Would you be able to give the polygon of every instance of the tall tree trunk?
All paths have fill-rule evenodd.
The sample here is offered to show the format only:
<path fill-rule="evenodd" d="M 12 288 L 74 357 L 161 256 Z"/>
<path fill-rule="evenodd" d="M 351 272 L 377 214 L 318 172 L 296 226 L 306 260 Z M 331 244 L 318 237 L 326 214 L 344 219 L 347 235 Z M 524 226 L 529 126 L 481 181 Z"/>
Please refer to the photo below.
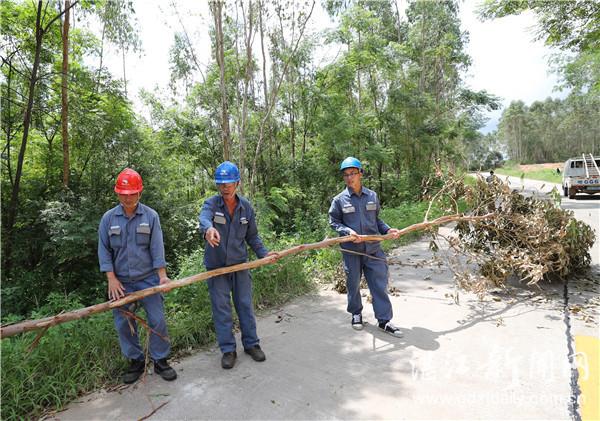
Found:
<path fill-rule="evenodd" d="M 45 27 L 42 27 L 42 11 L 43 1 L 39 0 L 37 6 L 35 30 L 35 50 L 33 64 L 29 80 L 29 89 L 27 103 L 23 118 L 23 131 L 22 140 L 17 160 L 17 165 L 15 173 L 14 183 L 12 187 L 11 198 L 9 203 L 7 220 L 5 234 L 5 247 L 3 256 L 4 260 L 3 273 L 5 279 L 10 277 L 12 262 L 12 248 L 14 237 L 14 227 L 18 211 L 18 198 L 25 154 L 32 117 L 33 105 L 36 85 L 38 80 L 38 74 L 43 37 L 51 25 L 65 13 L 66 13 L 80 1 L 76 0 L 68 8 L 54 17 L 47 23 Z"/>
<path fill-rule="evenodd" d="M 260 157 L 260 153 L 263 139 L 264 139 L 266 123 L 270 117 L 271 111 L 272 113 L 274 103 L 282 82 L 285 76 L 292 58 L 294 57 L 301 41 L 308 22 L 314 10 L 315 0 L 313 0 L 310 11 L 306 16 L 295 44 L 291 52 L 284 65 L 281 73 L 278 77 L 277 83 L 274 83 L 269 100 L 269 105 L 266 110 L 264 117 L 261 121 L 255 154 L 253 161 L 252 170 L 250 174 L 250 182 L 251 192 L 254 193 L 256 188 L 257 164 Z"/>
<path fill-rule="evenodd" d="M 12 261 L 13 230 L 17 214 L 18 204 L 18 197 L 23 165 L 31 121 L 34 97 L 34 93 L 38 75 L 37 75 L 40 62 L 40 57 L 43 34 L 43 30 L 41 26 L 42 2 L 43 1 L 39 0 L 37 9 L 35 33 L 35 53 L 34 60 L 29 82 L 29 88 L 27 106 L 24 115 L 22 140 L 18 157 L 13 186 L 8 211 L 4 258 L 5 260 L 4 265 L 5 279 L 10 276 Z"/>
<path fill-rule="evenodd" d="M 263 14 L 263 2 L 259 0 L 259 23 L 260 31 L 261 47 L 262 59 L 263 81 L 263 89 L 264 93 L 265 109 L 268 108 L 268 82 L 266 68 L 266 59 L 264 41 L 264 37 Z"/>
<path fill-rule="evenodd" d="M 222 24 L 222 11 L 223 1 L 221 0 L 210 1 L 210 9 L 213 15 L 215 27 L 215 53 L 217 62 L 219 66 L 220 72 L 221 109 L 221 124 L 223 148 L 223 156 L 224 160 L 230 160 L 230 137 L 229 118 L 227 98 L 225 78 L 224 47 L 224 38 Z"/>
<path fill-rule="evenodd" d="M 103 64 L 103 59 L 104 45 L 106 28 L 106 24 L 105 19 L 102 19 L 103 23 L 102 30 L 101 41 L 99 57 L 100 60 L 97 74 L 97 78 L 95 90 L 97 93 L 99 89 L 102 70 Z"/>
<path fill-rule="evenodd" d="M 126 50 L 124 45 L 122 45 L 122 61 L 123 73 L 124 91 L 126 97 L 127 95 L 127 86 L 126 67 Z"/>
<path fill-rule="evenodd" d="M 248 7 L 248 18 L 244 17 L 244 35 L 246 54 L 246 60 L 244 80 L 244 85 L 242 109 L 242 120 L 239 144 L 239 150 L 240 154 L 239 159 L 240 174 L 244 175 L 245 166 L 246 144 L 246 137 L 248 117 L 248 90 L 252 74 L 252 53 L 253 33 L 254 29 L 253 24 L 253 10 L 252 1 L 250 0 Z"/>
<path fill-rule="evenodd" d="M 357 91 L 357 116 L 360 115 L 361 109 L 361 90 L 362 92 L 361 79 L 360 68 L 363 66 L 359 65 L 358 65 L 356 69 Z M 358 38 L 358 49 L 362 48 L 361 41 L 361 33 L 359 29 L 357 36 Z"/>
<path fill-rule="evenodd" d="M 259 0 L 259 21 L 260 33 L 261 45 L 262 61 L 263 83 L 264 100 L 265 104 L 265 110 L 268 109 L 268 81 L 266 67 L 266 58 L 264 42 L 264 36 L 263 13 L 263 2 Z M 271 137 L 272 137 L 269 133 L 267 136 L 267 142 L 268 158 L 269 166 L 271 166 L 272 160 L 272 152 Z M 270 132 L 270 127 L 267 127 L 268 131 Z"/>
<path fill-rule="evenodd" d="M 62 74 L 61 97 L 62 104 L 61 115 L 61 121 L 63 153 L 63 184 L 65 188 L 69 188 L 69 176 L 70 172 L 69 151 L 68 126 L 68 93 L 67 89 L 68 81 L 68 72 L 69 64 L 68 60 L 69 40 L 70 8 L 70 0 L 65 0 L 65 10 L 66 10 L 63 23 L 62 40 L 63 51 Z"/>
<path fill-rule="evenodd" d="M 397 1 L 394 1 L 394 3 L 396 11 L 396 15 L 397 37 L 397 42 L 400 43 L 402 42 L 401 29 L 402 26 L 401 25 L 400 15 Z"/>
<path fill-rule="evenodd" d="M 10 94 L 12 89 L 13 70 L 12 57 L 15 53 L 11 53 L 7 58 L 5 62 L 8 66 L 8 74 L 6 80 L 6 96 L 2 99 L 5 99 L 2 110 L 6 110 L 6 117 L 4 120 L 4 129 L 6 133 L 6 144 L 4 149 L 6 155 L 4 156 L 7 170 L 7 173 L 11 188 L 14 184 L 11 163 L 11 145 L 13 137 L 12 130 L 13 118 L 12 120 L 11 103 L 12 103 Z"/>

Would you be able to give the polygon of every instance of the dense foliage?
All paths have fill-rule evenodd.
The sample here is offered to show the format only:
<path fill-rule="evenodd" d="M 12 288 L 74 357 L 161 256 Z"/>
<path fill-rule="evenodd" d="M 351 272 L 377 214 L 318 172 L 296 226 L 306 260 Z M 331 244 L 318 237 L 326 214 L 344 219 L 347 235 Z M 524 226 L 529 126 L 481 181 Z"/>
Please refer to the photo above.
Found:
<path fill-rule="evenodd" d="M 199 70 L 187 32 L 176 33 L 171 56 L 172 90 L 142 93 L 149 117 L 148 121 L 136 114 L 126 96 L 126 80 L 116 79 L 101 65 L 106 42 L 126 51 L 139 48 L 132 5 L 127 2 L 73 2 L 76 21 L 70 32 L 68 89 L 69 151 L 64 153 L 61 125 L 62 3 L 8 0 L 1 3 L 3 44 L 2 121 L 4 144 L 2 166 L 2 314 L 24 317 L 45 303 L 49 293 L 75 294 L 85 305 L 104 297 L 105 281 L 97 269 L 96 232 L 100 215 L 116 203 L 112 187 L 116 174 L 127 165 L 141 172 L 146 185 L 142 201 L 159 211 L 164 229 L 170 274 L 175 277 L 181 260 L 200 247 L 196 217 L 203 199 L 215 192 L 211 179 L 215 166 L 227 156 L 242 167 L 244 194 L 251 195 L 268 230 L 300 239 L 322 225 L 331 198 L 342 186 L 338 171 L 339 161 L 349 154 L 361 157 L 367 169 L 366 184 L 377 189 L 386 208 L 419 198 L 425 182 L 440 162 L 460 163 L 466 160 L 468 145 L 480 141 L 478 108 L 496 104 L 485 92 L 469 92 L 460 79 L 471 62 L 464 50 L 466 35 L 460 28 L 457 2 L 411 2 L 403 17 L 390 1 L 329 2 L 325 9 L 338 20 L 337 28 L 324 34 L 305 31 L 315 4 L 227 2 L 222 10 L 211 8 L 213 15 L 222 14 L 221 26 L 210 26 L 214 59 L 204 73 Z M 314 58 L 324 42 L 341 47 L 339 56 L 319 66 Z M 101 22 L 102 33 L 94 33 L 88 22 Z M 65 168 L 63 159 L 68 152 L 70 166 Z M 69 171 L 68 184 L 64 183 L 64 171 Z"/>
<path fill-rule="evenodd" d="M 505 144 L 508 155 L 516 162 L 525 164 L 530 163 L 560 162 L 587 152 L 598 156 L 600 152 L 600 89 L 597 94 L 591 93 L 585 95 L 571 94 L 564 100 L 548 98 L 544 101 L 537 101 L 528 106 L 521 101 L 514 101 L 503 112 L 499 125 L 497 136 L 500 141 Z"/>
<path fill-rule="evenodd" d="M 175 35 L 171 52 L 171 91 L 142 92 L 148 119 L 135 112 L 127 94 L 127 81 L 110 74 L 102 64 L 105 45 L 109 43 L 125 53 L 139 49 L 132 1 L 72 1 L 75 23 L 69 33 L 69 69 L 64 81 L 62 67 L 64 2 L 56 0 L 4 0 L 0 2 L 2 122 L 2 322 L 47 315 L 105 300 L 107 283 L 98 269 L 96 252 L 97 228 L 101 215 L 117 203 L 112 187 L 117 174 L 127 165 L 141 172 L 145 186 L 142 201 L 158 211 L 164 232 L 169 274 L 174 278 L 201 271 L 202 243 L 197 232 L 197 214 L 204 199 L 215 193 L 212 178 L 215 165 L 227 158 L 240 164 L 244 193 L 252 198 L 266 244 L 273 249 L 319 240 L 329 233 L 326 216 L 330 200 L 343 186 L 337 165 L 347 155 L 359 156 L 366 167 L 365 184 L 379 191 L 388 224 L 399 228 L 414 222 L 425 212 L 418 200 L 441 184 L 442 167 L 466 166 L 473 168 L 496 165 L 502 158 L 493 152 L 495 139 L 479 134 L 482 108 L 497 108 L 497 100 L 487 93 L 467 90 L 462 79 L 471 62 L 465 51 L 466 33 L 460 29 L 458 1 L 411 1 L 401 14 L 393 0 L 324 1 L 327 12 L 337 20 L 336 29 L 324 33 L 305 30 L 315 8 L 314 2 L 264 1 L 210 2 L 214 22 L 204 30 L 211 35 L 212 59 L 206 69 L 200 66 L 185 27 Z M 51 329 L 30 354 L 27 349 L 36 335 L 30 334 L 2 341 L 2 419 L 20 419 L 39 415 L 44 408 L 58 406 L 112 378 L 122 366 L 109 314 Z M 269 306 L 310 289 L 312 278 L 336 272 L 340 256 L 330 250 L 255 271 L 257 307 Z M 181 352 L 213 340 L 205 285 L 173 291 L 167 298 L 168 320 L 175 351 Z M 324 45 L 339 47 L 339 54 L 322 64 L 317 58 Z M 571 80 L 581 83 L 580 68 L 571 64 Z M 68 139 L 60 128 L 66 114 L 68 118 Z M 65 114 L 65 91 L 69 105 Z"/>

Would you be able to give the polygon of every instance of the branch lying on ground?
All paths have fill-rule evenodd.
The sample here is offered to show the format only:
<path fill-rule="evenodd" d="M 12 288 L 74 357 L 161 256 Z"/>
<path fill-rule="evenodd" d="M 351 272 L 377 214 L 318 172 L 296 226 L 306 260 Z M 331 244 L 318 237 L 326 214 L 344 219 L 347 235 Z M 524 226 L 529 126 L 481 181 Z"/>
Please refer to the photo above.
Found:
<path fill-rule="evenodd" d="M 245 263 L 221 268 L 201 273 L 165 284 L 132 293 L 118 300 L 106 302 L 42 319 L 25 321 L 0 327 L 0 338 L 4 339 L 25 332 L 47 328 L 70 321 L 84 318 L 94 314 L 114 309 L 157 293 L 166 293 L 173 289 L 182 287 L 217 276 L 242 270 L 251 269 L 273 263 L 279 258 L 300 253 L 306 251 L 320 249 L 347 242 L 353 242 L 355 237 L 351 236 L 347 236 L 329 239 L 319 242 L 299 245 L 279 252 L 275 255 Z M 484 215 L 474 216 L 465 216 L 458 214 L 443 216 L 432 221 L 415 224 L 400 230 L 400 236 L 416 231 L 422 230 L 452 222 L 474 222 L 487 220 L 496 217 L 492 212 Z M 394 239 L 390 233 L 385 235 L 359 235 L 363 241 L 380 241 Z"/>
<path fill-rule="evenodd" d="M 591 260 L 589 251 L 596 238 L 591 227 L 575 218 L 573 212 L 560 208 L 560 194 L 555 191 L 544 197 L 527 197 L 520 191 L 511 188 L 510 184 L 496 180 L 491 183 L 486 182 L 479 176 L 475 185 L 466 189 L 465 199 L 468 207 L 474 215 L 492 212 L 498 216 L 494 219 L 470 223 L 458 222 L 456 229 L 458 236 L 447 239 L 456 253 L 468 258 L 467 262 L 472 267 L 454 275 L 461 288 L 481 294 L 485 293 L 489 287 L 504 287 L 510 277 L 515 276 L 521 281 L 534 286 L 543 279 L 563 279 L 588 267 Z M 472 264 L 477 264 L 478 272 L 474 273 Z"/>

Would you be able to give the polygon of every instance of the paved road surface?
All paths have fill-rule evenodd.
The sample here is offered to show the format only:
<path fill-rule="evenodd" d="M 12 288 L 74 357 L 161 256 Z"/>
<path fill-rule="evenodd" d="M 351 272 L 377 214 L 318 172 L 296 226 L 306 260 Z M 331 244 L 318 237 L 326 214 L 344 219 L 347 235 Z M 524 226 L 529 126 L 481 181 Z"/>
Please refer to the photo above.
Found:
<path fill-rule="evenodd" d="M 82 398 L 54 418 L 63 420 L 140 419 L 165 403 L 150 419 L 157 420 L 190 419 L 512 419 L 579 419 L 583 409 L 572 402 L 586 400 L 586 411 L 595 403 L 590 394 L 590 376 L 583 371 L 591 365 L 590 343 L 575 340 L 592 336 L 592 345 L 598 342 L 598 307 L 590 309 L 589 300 L 598 300 L 598 255 L 594 256 L 596 283 L 566 292 L 563 285 L 544 285 L 544 292 L 517 285 L 510 293 L 492 294 L 481 301 L 471 294 L 460 293 L 459 305 L 450 297 L 454 291 L 451 272 L 441 267 L 425 264 L 432 256 L 426 239 L 391 252 L 391 286 L 397 291 L 392 298 L 396 323 L 402 327 L 404 338 L 394 338 L 379 331 L 375 326 L 371 306 L 366 303 L 364 314 L 367 326 L 361 333 L 351 330 L 349 316 L 345 311 L 345 297 L 327 288 L 299 299 L 258 318 L 258 329 L 268 361 L 258 364 L 242 353 L 234 369 L 226 371 L 219 368 L 220 354 L 215 347 L 174 363 L 180 378 L 170 384 L 150 374 L 145 380 L 118 392 L 99 392 Z M 597 229 L 600 200 L 565 201 L 563 206 L 574 210 L 579 217 L 595 219 Z M 586 310 L 577 312 L 565 311 L 565 297 L 570 308 L 576 303 Z M 583 362 L 573 355 L 577 352 L 590 360 Z M 583 319 L 583 313 L 595 316 L 593 321 Z"/>

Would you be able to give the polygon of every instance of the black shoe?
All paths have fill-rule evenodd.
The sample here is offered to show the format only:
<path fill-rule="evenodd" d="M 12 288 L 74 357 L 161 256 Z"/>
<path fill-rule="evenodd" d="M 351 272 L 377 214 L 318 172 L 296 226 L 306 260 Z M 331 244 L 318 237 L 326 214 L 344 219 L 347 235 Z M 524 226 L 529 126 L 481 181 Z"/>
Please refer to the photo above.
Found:
<path fill-rule="evenodd" d="M 362 318 L 362 314 L 358 313 L 360 314 L 353 314 L 351 324 L 353 329 L 358 330 L 362 330 L 364 326 L 363 323 Z"/>
<path fill-rule="evenodd" d="M 400 329 L 395 326 L 389 321 L 385 322 L 380 322 L 378 325 L 380 329 L 389 334 L 396 337 L 403 337 L 403 333 L 400 330 Z"/>
<path fill-rule="evenodd" d="M 144 372 L 145 368 L 145 361 L 141 360 L 131 360 L 130 365 L 127 370 L 123 375 L 122 379 L 125 384 L 130 384 L 136 382 L 139 378 Z"/>
<path fill-rule="evenodd" d="M 231 352 L 227 352 L 223 353 L 221 361 L 222 368 L 226 369 L 230 369 L 233 368 L 237 357 L 237 353 L 235 351 Z"/>
<path fill-rule="evenodd" d="M 166 358 L 154 362 L 154 372 L 160 375 L 164 380 L 168 381 L 172 381 L 177 378 L 177 374 L 175 370 L 169 365 Z"/>
<path fill-rule="evenodd" d="M 250 355 L 254 361 L 261 362 L 266 360 L 266 358 L 265 354 L 262 350 L 259 345 L 255 345 L 255 346 L 251 348 L 245 349 L 244 350 L 245 353 Z"/>

